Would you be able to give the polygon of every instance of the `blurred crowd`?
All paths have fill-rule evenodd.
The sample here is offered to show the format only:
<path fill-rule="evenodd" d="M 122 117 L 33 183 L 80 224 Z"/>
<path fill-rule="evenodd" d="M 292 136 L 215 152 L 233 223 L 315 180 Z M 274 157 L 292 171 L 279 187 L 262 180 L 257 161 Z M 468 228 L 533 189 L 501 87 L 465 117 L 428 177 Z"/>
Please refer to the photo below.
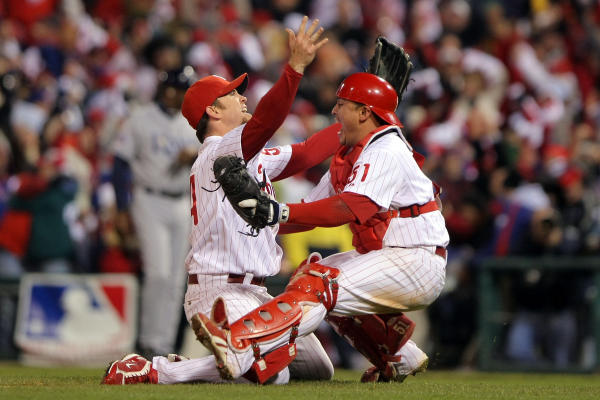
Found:
<path fill-rule="evenodd" d="M 26 271 L 114 272 L 139 270 L 136 239 L 130 221 L 118 214 L 112 182 L 112 146 L 120 124 L 135 105 L 154 101 L 159 73 L 191 65 L 198 76 L 217 74 L 230 79 L 245 71 L 249 73 L 248 103 L 251 109 L 278 77 L 287 56 L 287 38 L 283 27 L 296 27 L 304 14 L 320 19 L 329 40 L 306 73 L 292 110 L 273 143 L 300 141 L 330 123 L 337 87 L 347 74 L 365 69 L 378 34 L 405 47 L 416 67 L 398 111 L 405 134 L 415 149 L 428 157 L 424 169 L 442 188 L 443 211 L 451 238 L 447 288 L 430 313 L 435 341 L 456 349 L 447 365 L 458 364 L 475 331 L 474 277 L 481 262 L 491 256 L 550 254 L 572 256 L 599 254 L 600 245 L 600 3 L 595 0 L 413 0 L 4 0 L 0 4 L 0 276 L 17 276 Z M 281 187 L 283 197 L 298 198 L 298 191 L 315 183 L 327 164 Z"/>

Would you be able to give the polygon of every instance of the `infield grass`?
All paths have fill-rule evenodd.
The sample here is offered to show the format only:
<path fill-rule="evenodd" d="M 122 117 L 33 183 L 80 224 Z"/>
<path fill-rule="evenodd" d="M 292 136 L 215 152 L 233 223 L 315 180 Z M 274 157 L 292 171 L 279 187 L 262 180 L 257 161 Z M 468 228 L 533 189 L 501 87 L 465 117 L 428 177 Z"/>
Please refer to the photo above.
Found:
<path fill-rule="evenodd" d="M 333 382 L 296 382 L 282 386 L 266 386 L 223 384 L 142 385 L 120 386 L 106 386 L 98 384 L 104 370 L 80 368 L 38 368 L 22 366 L 15 363 L 0 363 L 0 400 L 25 399 L 29 400 L 96 399 L 116 400 L 121 399 L 141 400 L 162 399 L 193 400 L 226 400 L 230 399 L 251 400 L 279 399 L 302 400 L 357 399 L 378 400 L 405 399 L 409 400 L 446 399 L 559 399 L 563 400 L 600 399 L 600 375 L 521 374 L 439 371 L 430 371 L 408 379 L 402 384 L 393 383 L 363 384 L 358 382 L 361 373 L 355 371 L 337 370 Z"/>

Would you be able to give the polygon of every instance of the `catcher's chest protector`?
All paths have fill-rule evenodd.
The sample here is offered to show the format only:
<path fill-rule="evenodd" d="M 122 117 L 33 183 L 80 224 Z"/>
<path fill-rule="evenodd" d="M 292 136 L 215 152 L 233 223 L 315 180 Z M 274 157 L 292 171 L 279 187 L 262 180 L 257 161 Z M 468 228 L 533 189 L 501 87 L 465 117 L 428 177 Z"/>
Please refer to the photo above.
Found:
<path fill-rule="evenodd" d="M 336 152 L 333 157 L 330 165 L 331 183 L 334 189 L 337 194 L 341 193 L 349 182 L 352 174 L 352 170 L 354 165 L 364 148 L 376 132 L 377 131 L 373 131 L 360 141 L 349 151 L 348 146 L 341 146 Z"/>
<path fill-rule="evenodd" d="M 332 185 L 337 193 L 342 193 L 346 185 L 356 178 L 353 166 L 366 146 L 368 145 L 375 134 L 389 134 L 378 131 L 373 131 L 359 142 L 348 153 L 348 147 L 344 146 L 339 149 L 334 156 L 330 165 L 331 181 Z M 349 224 L 351 230 L 353 234 L 353 245 L 360 254 L 364 254 L 372 250 L 378 250 L 382 248 L 382 241 L 391 219 L 389 215 L 381 215 L 377 214 L 364 224 L 360 224 L 353 222 Z"/>

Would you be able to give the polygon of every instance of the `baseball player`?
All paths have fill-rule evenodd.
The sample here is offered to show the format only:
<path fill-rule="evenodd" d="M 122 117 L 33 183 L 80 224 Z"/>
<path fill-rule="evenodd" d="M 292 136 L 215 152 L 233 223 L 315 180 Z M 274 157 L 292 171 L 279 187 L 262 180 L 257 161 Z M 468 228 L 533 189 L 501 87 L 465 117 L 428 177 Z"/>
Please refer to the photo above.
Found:
<path fill-rule="evenodd" d="M 341 128 L 339 135 L 340 146 L 333 158 L 329 171 L 302 204 L 285 204 L 270 200 L 267 226 L 276 223 L 327 227 L 350 223 L 355 250 L 336 254 L 323 259 L 314 254 L 298 269 L 283 293 L 232 323 L 214 323 L 227 320 L 229 304 L 217 299 L 212 308 L 213 321 L 200 312 L 191 318 L 197 337 L 214 353 L 218 368 L 223 378 L 234 379 L 264 361 L 259 353 L 277 354 L 279 366 L 284 365 L 294 359 L 296 340 L 314 330 L 325 317 L 375 365 L 363 375 L 362 381 L 389 380 L 402 381 L 406 376 L 425 369 L 429 358 L 409 339 L 415 324 L 401 312 L 425 308 L 439 296 L 445 282 L 446 248 L 449 238 L 432 183 L 419 168 L 411 147 L 402 134 L 395 110 L 398 104 L 398 95 L 390 84 L 376 75 L 365 73 L 355 73 L 346 78 L 337 91 L 337 102 L 332 111 Z M 237 204 L 239 215 L 255 215 L 259 212 L 257 199 L 249 197 Z"/>
<path fill-rule="evenodd" d="M 223 201 L 223 193 L 214 182 L 212 169 L 214 160 L 223 155 L 235 155 L 244 159 L 248 168 L 270 196 L 274 194 L 270 179 L 282 179 L 321 162 L 333 154 L 337 146 L 337 124 L 313 135 L 304 143 L 263 149 L 289 112 L 305 67 L 313 60 L 316 52 L 328 39 L 318 40 L 323 31 L 316 20 L 307 27 L 308 18 L 304 17 L 297 34 L 288 29 L 290 58 L 280 78 L 257 105 L 254 115 L 249 114 L 246 107 L 246 98 L 242 95 L 249 78 L 244 74 L 230 82 L 218 76 L 208 76 L 193 84 L 185 95 L 182 110 L 190 125 L 196 128 L 197 136 L 202 144 L 190 173 L 192 231 L 190 236 L 192 247 L 185 262 L 188 273 L 188 289 L 185 297 L 184 308 L 188 319 L 199 312 L 208 314 L 216 297 L 221 297 L 228 305 L 232 321 L 271 299 L 264 286 L 265 277 L 278 274 L 283 252 L 276 242 L 277 226 L 265 230 L 258 237 L 252 237 L 246 224 L 235 212 L 229 202 Z M 136 354 L 131 354 L 109 366 L 103 382 L 108 384 L 151 383 L 175 383 L 195 381 L 221 381 L 213 356 L 188 360 L 180 356 L 154 357 L 152 362 Z M 269 382 L 286 383 L 290 377 L 297 379 L 331 379 L 334 367 L 314 334 L 298 339 L 298 355 L 289 368 L 279 367 Z M 241 382 L 259 381 L 260 367 L 239 377 Z M 215 324 L 224 324 L 228 321 L 215 320 Z"/>
<path fill-rule="evenodd" d="M 194 130 L 190 128 L 180 111 L 182 98 L 193 78 L 191 67 L 161 73 L 155 101 L 145 104 L 134 106 L 128 118 L 122 123 L 114 147 L 114 181 L 118 208 L 122 212 L 129 210 L 138 240 L 142 264 L 143 278 L 141 288 L 139 346 L 146 354 L 167 354 L 173 352 L 175 343 L 185 285 L 185 272 L 182 267 L 189 248 L 187 239 L 190 231 L 189 210 L 189 168 L 199 150 Z M 131 205 L 129 201 L 130 189 L 127 177 L 131 174 L 133 184 L 131 190 Z"/>

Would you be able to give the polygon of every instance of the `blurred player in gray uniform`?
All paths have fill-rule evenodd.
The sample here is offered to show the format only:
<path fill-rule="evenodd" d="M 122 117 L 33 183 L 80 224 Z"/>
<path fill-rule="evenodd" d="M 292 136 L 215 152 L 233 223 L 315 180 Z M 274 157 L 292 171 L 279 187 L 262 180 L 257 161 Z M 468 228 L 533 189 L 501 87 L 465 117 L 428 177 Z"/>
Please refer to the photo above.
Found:
<path fill-rule="evenodd" d="M 258 104 L 253 115 L 248 112 L 243 94 L 248 82 L 247 74 L 243 74 L 232 81 L 213 75 L 202 78 L 187 91 L 182 109 L 190 125 L 197 128 L 197 135 L 202 144 L 188 178 L 191 189 L 191 206 L 187 210 L 187 218 L 192 220 L 191 249 L 185 262 L 188 272 L 188 286 L 184 306 L 188 319 L 198 312 L 209 313 L 214 300 L 219 296 L 227 301 L 233 320 L 272 298 L 264 285 L 265 277 L 277 274 L 280 270 L 282 250 L 276 242 L 277 228 L 267 230 L 256 238 L 242 233 L 249 231 L 245 223 L 235 212 L 228 201 L 223 201 L 223 193 L 213 181 L 214 175 L 212 169 L 214 159 L 225 154 L 235 154 L 245 159 L 254 176 L 264 184 L 264 191 L 275 195 L 270 179 L 283 179 L 319 163 L 333 154 L 338 145 L 337 134 L 340 125 L 334 125 L 314 134 L 305 142 L 272 148 L 263 148 L 288 114 L 305 68 L 326 40 L 318 41 L 323 29 L 317 29 L 318 20 L 308 26 L 305 16 L 297 34 L 288 29 L 290 51 L 291 55 L 279 79 Z M 196 381 L 221 381 L 213 355 L 190 360 L 174 355 L 153 357 L 152 361 L 134 353 L 110 364 L 103 380 L 105 384 L 159 383 L 166 384 Z M 279 368 L 270 383 L 285 384 L 290 379 L 331 379 L 334 367 L 314 334 L 298 339 L 298 355 L 288 368 Z M 259 376 L 270 361 L 267 356 L 267 362 L 239 378 L 238 382 L 261 381 Z"/>
<path fill-rule="evenodd" d="M 181 104 L 185 91 L 193 81 L 193 68 L 186 68 L 160 74 L 155 102 L 133 106 L 130 115 L 121 125 L 114 148 L 114 179 L 118 207 L 121 212 L 129 211 L 134 224 L 141 254 L 143 277 L 141 290 L 139 346 L 143 352 L 151 354 L 167 354 L 173 352 L 181 314 L 181 307 L 185 285 L 185 270 L 183 266 L 189 246 L 188 238 L 190 230 L 189 168 L 197 153 L 198 145 L 194 130 L 190 127 L 180 111 Z"/>

